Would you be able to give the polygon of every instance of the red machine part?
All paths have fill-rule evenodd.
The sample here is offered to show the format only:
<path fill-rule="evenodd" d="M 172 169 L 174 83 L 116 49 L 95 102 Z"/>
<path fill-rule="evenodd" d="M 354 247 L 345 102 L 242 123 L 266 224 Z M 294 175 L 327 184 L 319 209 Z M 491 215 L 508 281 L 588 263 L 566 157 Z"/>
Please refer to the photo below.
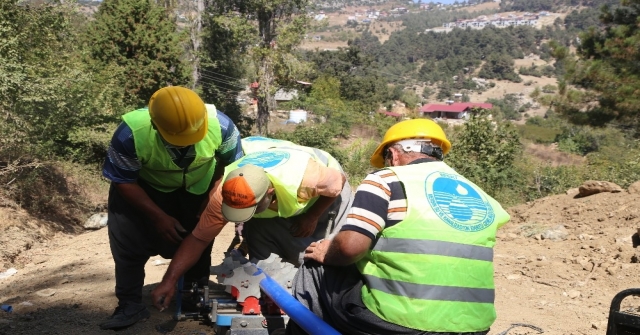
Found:
<path fill-rule="evenodd" d="M 244 302 L 239 302 L 239 304 L 243 307 L 242 312 L 243 315 L 255 315 L 259 314 L 261 310 L 258 298 L 251 296 L 250 296 L 246 298 Z"/>

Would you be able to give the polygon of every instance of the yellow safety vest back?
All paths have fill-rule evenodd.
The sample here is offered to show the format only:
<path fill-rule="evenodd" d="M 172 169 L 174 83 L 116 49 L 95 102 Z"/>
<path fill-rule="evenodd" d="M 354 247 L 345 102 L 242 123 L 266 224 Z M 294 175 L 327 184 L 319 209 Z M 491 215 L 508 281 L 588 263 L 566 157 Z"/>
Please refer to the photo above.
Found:
<path fill-rule="evenodd" d="M 132 129 L 136 152 L 139 160 L 142 164 L 139 177 L 161 192 L 170 192 L 183 187 L 190 193 L 199 195 L 207 192 L 213 176 L 216 162 L 214 155 L 215 151 L 220 145 L 222 141 L 221 128 L 216 115 L 209 115 L 208 126 L 208 132 L 204 139 L 195 144 L 196 158 L 187 168 L 182 169 L 173 162 L 158 132 L 153 128 L 148 110 L 143 108 L 123 115 L 124 122 Z"/>
<path fill-rule="evenodd" d="M 245 137 L 241 140 L 243 151 L 246 154 L 252 153 L 269 149 L 285 147 L 286 148 L 293 149 L 309 153 L 317 161 L 329 167 L 342 171 L 342 167 L 335 158 L 325 151 L 320 149 L 299 145 L 289 141 L 269 138 L 258 136 Z"/>
<path fill-rule="evenodd" d="M 414 329 L 433 332 L 471 332 L 488 330 L 495 320 L 493 266 L 493 248 L 497 229 L 509 220 L 509 215 L 492 197 L 441 161 L 387 168 L 396 174 L 404 186 L 407 198 L 407 212 L 404 220 L 382 231 L 367 255 L 357 263 L 366 283 L 362 290 L 362 299 L 368 309 L 386 321 Z"/>
<path fill-rule="evenodd" d="M 268 209 L 253 216 L 257 218 L 265 218 L 280 217 L 287 218 L 304 213 L 317 201 L 318 196 L 306 201 L 299 201 L 297 194 L 310 159 L 334 169 L 341 170 L 340 164 L 329 154 L 321 150 L 298 145 L 292 142 L 262 137 L 255 136 L 242 139 L 241 143 L 245 156 L 225 168 L 225 177 L 230 171 L 248 164 L 259 166 L 265 169 L 268 177 L 274 187 L 278 204 L 278 212 Z"/>

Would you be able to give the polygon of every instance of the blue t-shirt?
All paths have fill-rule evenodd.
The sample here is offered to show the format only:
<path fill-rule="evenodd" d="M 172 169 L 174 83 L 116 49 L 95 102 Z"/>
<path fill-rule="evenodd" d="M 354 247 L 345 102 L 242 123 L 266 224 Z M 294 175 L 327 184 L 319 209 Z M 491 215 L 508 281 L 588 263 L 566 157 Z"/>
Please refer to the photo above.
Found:
<path fill-rule="evenodd" d="M 111 140 L 107 155 L 103 165 L 103 176 L 113 182 L 118 183 L 132 183 L 137 181 L 142 164 L 138 159 L 135 148 L 132 130 L 126 123 L 122 122 L 116 130 Z M 215 152 L 218 164 L 228 165 L 243 156 L 239 131 L 230 118 L 221 112 L 217 110 L 217 116 L 221 129 L 222 142 Z M 175 164 L 182 168 L 188 167 L 195 158 L 196 153 L 193 145 L 182 148 L 178 148 L 165 142 L 165 147 L 172 158 Z"/>

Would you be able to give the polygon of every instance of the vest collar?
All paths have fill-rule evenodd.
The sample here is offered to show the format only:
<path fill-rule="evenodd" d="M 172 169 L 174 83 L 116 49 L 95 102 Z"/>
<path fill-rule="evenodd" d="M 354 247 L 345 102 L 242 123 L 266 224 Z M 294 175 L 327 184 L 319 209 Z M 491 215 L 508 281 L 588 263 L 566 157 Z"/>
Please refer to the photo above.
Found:
<path fill-rule="evenodd" d="M 418 164 L 423 163 L 433 162 L 437 162 L 439 161 L 431 158 L 419 158 L 407 164 L 408 165 Z"/>

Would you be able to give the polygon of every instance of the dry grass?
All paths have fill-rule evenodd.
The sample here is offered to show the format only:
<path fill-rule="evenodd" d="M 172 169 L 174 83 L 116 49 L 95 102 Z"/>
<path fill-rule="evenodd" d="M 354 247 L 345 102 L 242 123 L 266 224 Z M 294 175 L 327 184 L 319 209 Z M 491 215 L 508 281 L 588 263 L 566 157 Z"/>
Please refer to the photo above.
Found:
<path fill-rule="evenodd" d="M 525 154 L 529 156 L 534 157 L 554 167 L 566 165 L 583 165 L 587 160 L 581 156 L 569 153 L 558 151 L 557 146 L 555 145 L 546 145 L 530 143 L 525 148 Z"/>
<path fill-rule="evenodd" d="M 391 33 L 404 29 L 404 27 L 401 22 L 385 22 L 380 21 L 374 22 L 370 25 L 370 30 L 374 36 L 378 37 L 381 43 L 386 42 L 389 38 Z"/>

